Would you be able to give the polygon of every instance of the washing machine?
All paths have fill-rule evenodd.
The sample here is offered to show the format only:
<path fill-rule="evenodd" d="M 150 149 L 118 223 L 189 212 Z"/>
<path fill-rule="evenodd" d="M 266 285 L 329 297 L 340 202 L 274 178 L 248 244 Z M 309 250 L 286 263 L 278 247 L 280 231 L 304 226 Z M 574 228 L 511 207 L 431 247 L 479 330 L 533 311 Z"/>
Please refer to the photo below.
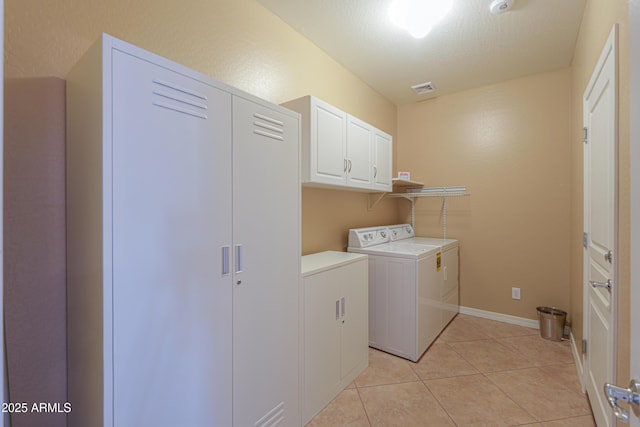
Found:
<path fill-rule="evenodd" d="M 390 229 L 386 227 L 371 227 L 350 230 L 348 251 L 369 255 L 369 346 L 416 362 L 438 335 L 442 329 L 443 310 L 441 300 L 442 269 L 438 265 L 442 247 L 401 240 L 392 241 Z"/>
<path fill-rule="evenodd" d="M 427 237 L 416 237 L 413 227 L 409 224 L 399 224 L 388 226 L 391 242 L 403 242 L 439 246 L 442 252 L 440 262 L 440 266 L 442 273 L 441 295 L 442 311 L 442 328 L 444 329 L 447 325 L 456 315 L 459 311 L 459 244 L 458 240 L 452 239 L 443 239 Z"/>

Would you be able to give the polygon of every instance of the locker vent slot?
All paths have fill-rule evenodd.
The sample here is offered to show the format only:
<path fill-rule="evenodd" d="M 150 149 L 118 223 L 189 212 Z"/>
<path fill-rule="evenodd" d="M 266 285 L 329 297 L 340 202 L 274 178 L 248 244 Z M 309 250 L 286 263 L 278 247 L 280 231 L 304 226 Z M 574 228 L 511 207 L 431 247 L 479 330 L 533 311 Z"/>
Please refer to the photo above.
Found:
<path fill-rule="evenodd" d="M 257 119 L 253 122 L 254 128 L 253 132 L 256 134 L 280 141 L 284 141 L 284 122 L 276 119 L 271 118 L 262 114 L 254 113 L 254 118 Z"/>
<path fill-rule="evenodd" d="M 208 119 L 206 112 L 208 109 L 207 101 L 208 99 L 206 95 L 197 92 L 165 81 L 154 79 L 153 100 L 153 105 L 196 117 L 203 119 Z"/>
<path fill-rule="evenodd" d="M 280 425 L 284 420 L 284 402 L 280 402 L 280 403 L 266 414 L 259 420 L 253 425 L 256 427 L 274 427 Z"/>

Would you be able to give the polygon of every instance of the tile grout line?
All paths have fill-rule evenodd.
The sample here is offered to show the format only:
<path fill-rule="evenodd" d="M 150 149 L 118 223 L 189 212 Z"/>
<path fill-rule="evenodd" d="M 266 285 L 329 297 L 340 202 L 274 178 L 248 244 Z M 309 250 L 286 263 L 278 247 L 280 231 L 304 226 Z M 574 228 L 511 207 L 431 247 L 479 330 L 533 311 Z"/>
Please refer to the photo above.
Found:
<path fill-rule="evenodd" d="M 360 391 L 356 384 L 356 391 L 362 407 L 364 411 L 368 423 L 370 427 L 372 427 L 372 425 L 370 417 L 365 404 L 360 393 Z M 355 381 L 354 384 L 355 386 Z"/>
<path fill-rule="evenodd" d="M 437 403 L 447 415 L 451 421 L 456 427 L 460 427 L 453 417 L 449 412 L 444 406 L 443 404 L 428 386 L 425 381 L 424 379 L 422 382 L 425 387 L 428 391 L 433 397 Z"/>
<path fill-rule="evenodd" d="M 515 405 L 526 413 L 539 423 L 546 422 L 538 419 L 535 415 L 531 413 L 525 408 L 520 405 L 514 400 L 511 397 L 509 393 L 505 390 L 504 390 L 490 378 L 484 373 L 481 374 L 492 384 L 505 395 L 507 399 L 508 399 Z M 529 368 L 524 368 L 527 369 L 531 369 Z M 525 424 L 520 424 L 523 425 L 527 425 Z M 506 372 L 508 371 L 504 371 L 502 372 Z"/>

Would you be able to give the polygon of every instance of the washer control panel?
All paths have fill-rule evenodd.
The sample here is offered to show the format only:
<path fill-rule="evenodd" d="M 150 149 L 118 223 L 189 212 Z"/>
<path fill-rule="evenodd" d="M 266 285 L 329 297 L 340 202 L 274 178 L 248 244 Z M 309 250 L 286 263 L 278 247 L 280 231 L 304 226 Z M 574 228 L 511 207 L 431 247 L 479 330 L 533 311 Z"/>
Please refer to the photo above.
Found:
<path fill-rule="evenodd" d="M 390 242 L 391 238 L 388 227 L 372 227 L 370 228 L 353 229 L 349 230 L 348 243 L 349 247 L 359 248 L 363 248 L 377 245 Z"/>

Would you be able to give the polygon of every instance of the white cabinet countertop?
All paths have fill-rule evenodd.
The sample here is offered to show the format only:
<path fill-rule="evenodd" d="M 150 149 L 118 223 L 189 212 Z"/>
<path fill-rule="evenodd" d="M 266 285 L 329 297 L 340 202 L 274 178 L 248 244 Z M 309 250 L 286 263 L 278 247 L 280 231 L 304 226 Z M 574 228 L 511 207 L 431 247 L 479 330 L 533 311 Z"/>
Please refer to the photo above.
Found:
<path fill-rule="evenodd" d="M 318 253 L 306 255 L 301 257 L 301 268 L 302 276 L 305 277 L 348 264 L 367 258 L 367 254 L 360 254 L 336 251 L 326 251 Z"/>

